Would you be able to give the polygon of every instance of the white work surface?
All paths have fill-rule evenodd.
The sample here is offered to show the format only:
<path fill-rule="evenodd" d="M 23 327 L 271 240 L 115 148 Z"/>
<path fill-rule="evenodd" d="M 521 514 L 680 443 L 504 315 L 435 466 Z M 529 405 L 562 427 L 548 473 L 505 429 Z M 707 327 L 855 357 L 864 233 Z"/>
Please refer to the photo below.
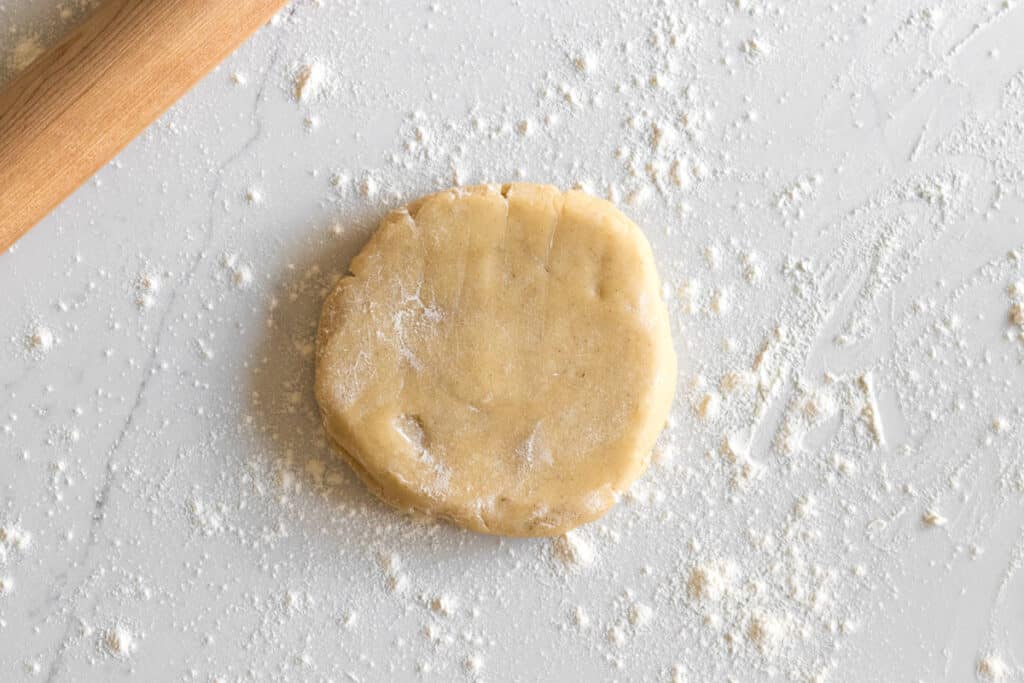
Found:
<path fill-rule="evenodd" d="M 1024 681 L 1024 320 L 1012 284 L 1024 279 L 1024 5 L 1013 0 L 910 2 L 418 2 L 295 2 L 0 260 L 0 680 L 6 681 L 507 681 Z M 312 394 L 312 340 L 322 297 L 384 212 L 425 193 L 457 184 L 519 180 L 575 185 L 614 199 L 646 231 L 660 267 L 681 363 L 674 414 L 645 476 L 609 514 L 568 541 L 490 538 L 403 516 L 377 502 L 324 444 Z M 90 5 L 81 0 L 0 0 L 0 80 L 57 37 Z M 298 98 L 295 78 L 313 64 L 312 79 Z"/>

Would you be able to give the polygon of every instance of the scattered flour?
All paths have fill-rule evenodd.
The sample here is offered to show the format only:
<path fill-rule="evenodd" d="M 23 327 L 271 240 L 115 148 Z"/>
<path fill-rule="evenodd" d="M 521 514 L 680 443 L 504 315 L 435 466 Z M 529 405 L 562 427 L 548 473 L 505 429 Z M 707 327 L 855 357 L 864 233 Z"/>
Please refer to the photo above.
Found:
<path fill-rule="evenodd" d="M 926 526 L 935 527 L 940 527 L 945 526 L 948 522 L 947 518 L 934 508 L 929 508 L 922 516 L 922 521 Z"/>
<path fill-rule="evenodd" d="M 472 654 L 464 660 L 464 666 L 466 670 L 472 674 L 478 674 L 484 669 L 484 660 L 482 656 L 478 654 Z"/>
<path fill-rule="evenodd" d="M 979 660 L 977 668 L 977 672 L 982 679 L 992 681 L 1000 681 L 1004 680 L 1009 672 L 1009 667 L 1002 658 L 994 654 L 989 654 Z"/>
<path fill-rule="evenodd" d="M 51 329 L 45 326 L 40 325 L 33 328 L 27 337 L 27 345 L 30 350 L 42 354 L 51 350 L 55 343 L 55 337 Z"/>
<path fill-rule="evenodd" d="M 161 288 L 162 282 L 161 278 L 158 274 L 150 272 L 143 272 L 136 277 L 135 286 L 136 297 L 135 302 L 140 310 L 147 310 L 152 308 L 156 303 L 158 294 Z"/>
<path fill-rule="evenodd" d="M 459 608 L 459 601 L 453 596 L 445 594 L 431 599 L 429 605 L 431 610 L 435 613 L 442 616 L 449 617 L 453 616 Z"/>
<path fill-rule="evenodd" d="M 0 526 L 0 546 L 11 551 L 26 552 L 32 544 L 32 534 L 17 524 L 7 524 Z"/>
<path fill-rule="evenodd" d="M 126 659 L 132 656 L 137 648 L 137 643 L 135 635 L 128 628 L 123 625 L 117 625 L 104 632 L 102 640 L 102 644 L 106 652 L 113 657 L 120 659 Z"/>
<path fill-rule="evenodd" d="M 554 60 L 535 70 L 525 58 L 487 76 L 503 86 L 492 98 L 471 97 L 456 106 L 381 86 L 370 61 L 392 53 L 350 51 L 316 21 L 346 10 L 337 3 L 301 3 L 277 16 L 268 31 L 302 31 L 313 40 L 285 51 L 277 90 L 255 97 L 271 53 L 233 57 L 231 97 L 302 104 L 301 142 L 334 152 L 341 138 L 366 152 L 335 165 L 293 154 L 323 190 L 316 238 L 260 229 L 257 210 L 236 211 L 222 225 L 187 225 L 182 257 L 204 250 L 193 281 L 166 273 L 53 261 L 52 276 L 70 284 L 60 304 L 14 296 L 26 311 L 44 310 L 48 327 L 15 320 L 11 346 L 25 357 L 102 335 L 97 372 L 152 376 L 108 465 L 92 434 L 116 434 L 136 397 L 86 375 L 84 416 L 62 401 L 73 385 L 13 390 L 0 422 L 13 455 L 1 468 L 39 468 L 47 488 L 12 492 L 11 510 L 53 515 L 45 544 L 78 558 L 74 534 L 61 528 L 68 501 L 97 499 L 108 470 L 113 494 L 100 538 L 105 554 L 82 565 L 96 571 L 61 597 L 60 609 L 73 611 L 75 596 L 96 597 L 105 623 L 122 623 L 121 605 L 150 609 L 146 572 L 127 570 L 148 547 L 143 527 L 118 526 L 120 505 L 142 510 L 183 557 L 167 574 L 211 603 L 177 622 L 199 644 L 229 647 L 228 623 L 245 623 L 254 678 L 371 680 L 400 676 L 401 661 L 441 681 L 494 673 L 505 636 L 493 615 L 529 615 L 548 652 L 585 650 L 577 659 L 613 679 L 836 681 L 850 677 L 851 634 L 874 613 L 876 596 L 888 595 L 899 612 L 901 571 L 949 577 L 947 565 L 904 565 L 902 552 L 923 534 L 955 558 L 975 559 L 994 544 L 973 520 L 1016 511 L 1024 493 L 1016 352 L 1024 352 L 1024 265 L 1018 249 L 967 275 L 958 270 L 957 248 L 1014 232 L 1012 208 L 1019 199 L 1024 78 L 992 69 L 992 84 L 1009 77 L 998 111 L 975 113 L 969 97 L 946 99 L 949 120 L 906 133 L 932 92 L 961 74 L 959 41 L 978 47 L 994 22 L 1013 19 L 1001 6 L 901 8 L 831 6 L 823 15 L 755 0 L 685 6 L 623 5 L 604 35 L 558 34 Z M 366 235 L 361 215 L 378 213 L 425 188 L 519 177 L 548 179 L 622 201 L 653 239 L 683 363 L 677 408 L 653 456 L 657 464 L 609 518 L 547 542 L 530 544 L 460 535 L 443 526 L 380 512 L 345 467 L 330 457 L 308 387 L 319 302 L 346 268 L 336 260 Z M 9 606 L 31 592 L 24 561 L 32 535 L 11 523 L 0 527 L 0 592 Z M 180 293 L 162 332 L 148 315 L 131 321 L 98 313 L 112 271 L 142 310 Z M 376 635 L 400 623 L 383 659 L 359 653 L 337 668 L 310 645 L 321 634 L 347 653 L 355 633 Z M 453 10 L 436 2 L 399 39 L 416 48 L 443 43 Z M 455 74 L 473 84 L 479 68 L 454 44 L 424 72 L 434 91 Z M 224 377 L 173 350 L 191 338 L 237 382 L 230 401 L 215 393 Z M 119 659 L 131 658 L 140 637 L 133 626 L 100 631 L 101 650 Z M 882 164 L 859 153 L 870 141 L 835 134 L 844 125 L 861 136 L 878 123 L 895 149 Z M 242 590 L 216 565 L 242 547 L 260 581 Z M 793 84 L 770 67 L 811 59 L 834 79 Z M 961 664 L 989 681 L 1016 677 L 1010 665 L 994 654 Z M 188 663 L 190 679 L 232 680 L 245 673 L 208 671 L 201 654 Z M 41 48 L 36 38 L 20 40 L 7 62 L 22 69 Z M 185 108 L 162 123 L 173 136 L 188 132 L 196 117 Z M 233 203 L 261 205 L 263 192 L 230 184 Z M 45 445 L 30 442 L 36 420 L 58 420 Z M 334 586 L 341 576 L 355 589 L 337 600 L 311 585 Z M 923 267 L 938 253 L 948 268 L 937 282 Z M 973 327 L 987 323 L 1006 337 L 992 346 Z M 990 475 L 999 477 L 992 500 L 974 495 Z M 815 119 L 792 118 L 796 101 L 813 104 Z M 549 564 L 574 580 L 545 584 Z M 351 12 L 345 31 L 361 35 L 361 12 Z M 964 426 L 980 443 L 958 452 Z M 166 395 L 180 408 L 165 416 L 156 407 Z M 842 45 L 856 43 L 864 58 L 850 61 Z M 344 81 L 345 108 L 328 100 Z M 322 59 L 294 61 L 310 45 Z M 791 145 L 824 154 L 779 154 Z M 897 51 L 915 58 L 901 66 L 890 57 Z M 17 665 L 41 669 L 34 654 Z M 261 127 L 255 143 L 278 132 Z"/>
<path fill-rule="evenodd" d="M 222 264 L 228 273 L 230 283 L 237 289 L 247 289 L 252 285 L 254 277 L 250 266 L 246 263 L 241 262 L 236 254 L 225 254 L 222 258 Z"/>
<path fill-rule="evenodd" d="M 717 601 L 734 587 L 738 574 L 738 569 L 732 560 L 720 560 L 697 566 L 690 570 L 686 585 L 689 596 L 696 601 L 704 600 Z"/>
<path fill-rule="evenodd" d="M 628 617 L 631 625 L 637 628 L 647 626 L 652 620 L 654 616 L 654 609 L 643 603 L 635 603 L 630 609 Z"/>
<path fill-rule="evenodd" d="M 697 407 L 697 411 L 701 418 L 708 420 L 713 420 L 717 418 L 720 412 L 722 400 L 720 395 L 716 392 L 707 392 L 700 400 Z"/>
<path fill-rule="evenodd" d="M 590 74 L 597 70 L 598 66 L 598 59 L 592 52 L 584 52 L 573 58 L 573 66 L 580 74 Z"/>
<path fill-rule="evenodd" d="M 593 564 L 596 558 L 596 552 L 586 532 L 580 529 L 573 529 L 554 539 L 551 546 L 554 557 L 562 563 L 567 569 L 575 569 L 589 566 Z"/>
<path fill-rule="evenodd" d="M 293 81 L 293 93 L 295 100 L 301 103 L 308 103 L 324 96 L 329 88 L 330 74 L 327 67 L 320 61 L 312 61 L 297 68 Z"/>
<path fill-rule="evenodd" d="M 394 594 L 404 594 L 408 592 L 410 588 L 410 581 L 408 575 L 402 571 L 402 563 L 400 557 L 394 553 L 382 553 L 378 559 L 379 563 L 385 574 L 385 587 L 388 592 Z"/>
<path fill-rule="evenodd" d="M 250 187 L 245 192 L 244 196 L 247 202 L 252 205 L 258 205 L 263 203 L 264 199 L 262 192 L 257 187 Z"/>
<path fill-rule="evenodd" d="M 769 614 L 755 614 L 750 619 L 746 634 L 751 642 L 764 654 L 774 653 L 781 643 L 787 636 L 787 630 L 785 624 L 777 618 Z"/>

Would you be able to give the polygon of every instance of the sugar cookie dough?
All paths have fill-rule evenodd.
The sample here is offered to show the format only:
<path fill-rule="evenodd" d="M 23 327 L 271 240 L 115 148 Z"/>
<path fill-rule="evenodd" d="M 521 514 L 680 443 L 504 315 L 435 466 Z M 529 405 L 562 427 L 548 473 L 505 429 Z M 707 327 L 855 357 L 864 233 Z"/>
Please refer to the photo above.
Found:
<path fill-rule="evenodd" d="M 388 215 L 324 303 L 317 339 L 316 394 L 329 438 L 375 494 L 395 507 L 441 517 L 478 532 L 519 536 L 552 536 L 602 516 L 647 466 L 651 448 L 666 419 L 674 393 L 676 360 L 651 249 L 639 229 L 610 203 L 577 191 L 562 192 L 552 186 L 515 183 L 452 190 L 430 195 Z"/>

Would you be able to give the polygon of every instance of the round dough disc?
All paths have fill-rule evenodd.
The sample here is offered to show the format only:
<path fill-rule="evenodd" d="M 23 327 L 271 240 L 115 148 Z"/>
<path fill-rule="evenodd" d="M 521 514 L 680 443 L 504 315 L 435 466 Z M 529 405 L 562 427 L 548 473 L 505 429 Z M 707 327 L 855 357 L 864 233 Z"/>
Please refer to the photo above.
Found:
<path fill-rule="evenodd" d="M 555 535 L 601 516 L 646 468 L 652 446 L 667 417 L 675 388 L 676 359 L 651 249 L 639 229 L 610 203 L 577 191 L 563 192 L 552 186 L 516 183 L 451 190 L 431 195 L 388 215 L 324 303 L 317 340 L 316 392 L 327 434 L 375 494 L 398 508 L 441 517 L 478 532 L 520 536 Z"/>

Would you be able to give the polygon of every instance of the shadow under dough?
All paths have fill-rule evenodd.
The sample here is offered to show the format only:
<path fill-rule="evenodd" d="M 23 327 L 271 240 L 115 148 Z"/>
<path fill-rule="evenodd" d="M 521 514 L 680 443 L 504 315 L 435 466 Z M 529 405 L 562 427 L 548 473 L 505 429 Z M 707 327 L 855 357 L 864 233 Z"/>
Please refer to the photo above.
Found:
<path fill-rule="evenodd" d="M 376 226 L 379 215 L 353 221 L 339 236 L 324 226 L 307 231 L 286 233 L 277 246 L 281 265 L 268 291 L 265 323 L 250 364 L 248 382 L 248 408 L 260 445 L 258 457 L 266 458 L 283 494 L 298 498 L 320 497 L 335 509 L 356 506 L 367 511 L 388 509 L 372 495 L 328 442 L 313 391 L 315 363 L 314 344 L 322 303 L 338 278 L 346 274 L 350 262 L 366 242 Z"/>

